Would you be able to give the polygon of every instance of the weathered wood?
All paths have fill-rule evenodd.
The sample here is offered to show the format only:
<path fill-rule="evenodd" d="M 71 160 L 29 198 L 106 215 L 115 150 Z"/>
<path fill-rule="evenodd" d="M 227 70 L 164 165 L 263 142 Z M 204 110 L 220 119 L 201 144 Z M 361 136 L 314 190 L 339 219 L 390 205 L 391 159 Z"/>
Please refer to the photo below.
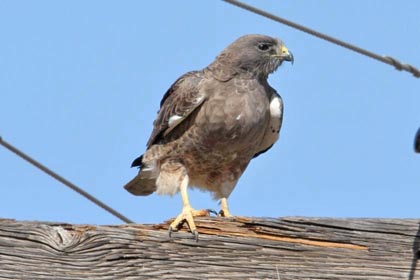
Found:
<path fill-rule="evenodd" d="M 209 217 L 197 219 L 197 224 L 200 235 L 199 243 L 195 242 L 191 234 L 185 231 L 176 232 L 169 240 L 167 230 L 168 223 L 156 225 L 133 225 L 111 226 L 75 225 L 56 223 L 20 222 L 12 220 L 0 220 L 0 279 L 204 279 L 279 279 L 284 280 L 307 279 L 379 279 L 384 280 L 406 279 L 411 280 L 420 279 L 420 273 L 417 269 L 418 252 L 420 245 L 420 220 L 406 219 L 340 219 L 291 217 L 279 219 L 247 218 L 239 217 L 231 220 Z"/>

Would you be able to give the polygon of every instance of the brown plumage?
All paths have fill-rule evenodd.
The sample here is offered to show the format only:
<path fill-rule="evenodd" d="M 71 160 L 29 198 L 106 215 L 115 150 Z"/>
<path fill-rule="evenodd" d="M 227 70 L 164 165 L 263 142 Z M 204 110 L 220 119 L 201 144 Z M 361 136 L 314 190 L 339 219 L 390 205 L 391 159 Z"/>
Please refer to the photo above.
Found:
<path fill-rule="evenodd" d="M 293 61 L 293 57 L 281 40 L 262 35 L 244 35 L 228 46 L 209 66 L 202 70 L 189 72 L 179 78 L 168 90 L 161 101 L 161 107 L 154 124 L 154 129 L 147 144 L 147 151 L 134 161 L 132 166 L 140 166 L 140 173 L 124 187 L 134 195 L 148 195 L 154 192 L 161 194 L 174 194 L 180 191 L 184 202 L 184 210 L 171 225 L 169 230 L 176 230 L 186 219 L 192 232 L 196 233 L 193 217 L 204 213 L 191 208 L 186 189 L 191 186 L 212 192 L 216 199 L 221 199 L 223 216 L 230 216 L 227 199 L 252 158 L 266 151 L 277 141 L 282 122 L 283 106 L 282 99 L 267 82 L 268 75 L 273 72 L 285 61 Z"/>

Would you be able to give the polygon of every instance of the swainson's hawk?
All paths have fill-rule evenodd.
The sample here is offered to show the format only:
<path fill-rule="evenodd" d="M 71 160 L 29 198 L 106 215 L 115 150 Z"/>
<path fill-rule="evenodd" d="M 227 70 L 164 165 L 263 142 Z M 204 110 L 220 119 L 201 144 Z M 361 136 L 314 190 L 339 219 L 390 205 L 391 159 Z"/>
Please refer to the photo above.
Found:
<path fill-rule="evenodd" d="M 202 70 L 189 72 L 180 77 L 165 94 L 160 104 L 160 110 L 154 124 L 154 129 L 147 144 L 147 151 L 131 164 L 140 168 L 139 174 L 124 187 L 134 195 L 148 195 L 154 192 L 171 195 L 181 192 L 184 206 L 182 212 L 170 225 L 170 232 L 178 229 L 186 220 L 192 233 L 198 238 L 193 216 L 208 215 L 208 210 L 194 210 L 190 204 L 187 191 L 188 187 L 195 187 L 212 192 L 215 199 L 221 199 L 222 216 L 231 217 L 227 200 L 250 161 L 270 148 L 278 139 L 283 117 L 283 103 L 281 98 L 267 82 L 268 75 L 273 72 L 285 61 L 293 61 L 293 57 L 281 40 L 263 35 L 245 35 L 233 42 L 207 67 Z"/>

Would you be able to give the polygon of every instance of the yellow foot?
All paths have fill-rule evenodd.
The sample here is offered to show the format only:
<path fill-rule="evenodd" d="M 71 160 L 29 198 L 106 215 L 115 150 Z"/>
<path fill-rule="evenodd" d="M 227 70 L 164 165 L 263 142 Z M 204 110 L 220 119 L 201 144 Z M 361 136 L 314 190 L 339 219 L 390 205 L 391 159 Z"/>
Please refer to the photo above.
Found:
<path fill-rule="evenodd" d="M 232 217 L 234 216 L 230 213 L 228 205 L 227 198 L 222 198 L 221 201 L 221 208 L 222 208 L 219 212 L 218 216 L 223 217 L 228 217 L 226 218 Z"/>
<path fill-rule="evenodd" d="M 178 215 L 174 221 L 170 224 L 169 229 L 169 236 L 170 238 L 173 231 L 178 231 L 185 221 L 188 225 L 190 230 L 194 236 L 196 241 L 198 241 L 198 232 L 196 228 L 195 223 L 193 218 L 196 217 L 210 216 L 210 213 L 212 213 L 215 211 L 206 209 L 204 210 L 196 210 L 189 206 L 184 206 L 184 207 L 180 215 Z"/>

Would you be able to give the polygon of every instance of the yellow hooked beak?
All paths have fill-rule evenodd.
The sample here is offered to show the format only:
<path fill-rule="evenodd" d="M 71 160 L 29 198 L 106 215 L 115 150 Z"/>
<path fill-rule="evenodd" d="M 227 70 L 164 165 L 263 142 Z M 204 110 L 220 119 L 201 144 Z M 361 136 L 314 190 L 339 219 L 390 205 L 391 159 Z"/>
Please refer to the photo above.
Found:
<path fill-rule="evenodd" d="M 286 61 L 290 61 L 293 65 L 294 61 L 294 59 L 293 55 L 283 43 L 281 47 L 279 50 L 280 53 L 277 55 L 281 58 Z"/>

